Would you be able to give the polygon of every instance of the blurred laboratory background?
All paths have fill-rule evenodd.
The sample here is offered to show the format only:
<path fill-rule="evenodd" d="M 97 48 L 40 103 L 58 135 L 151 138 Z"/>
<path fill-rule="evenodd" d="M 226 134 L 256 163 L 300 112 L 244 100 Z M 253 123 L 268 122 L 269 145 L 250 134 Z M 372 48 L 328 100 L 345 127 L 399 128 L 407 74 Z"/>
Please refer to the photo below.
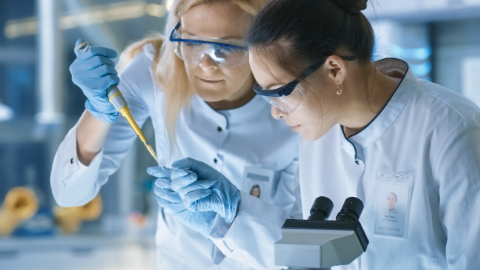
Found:
<path fill-rule="evenodd" d="M 72 82 L 68 68 L 75 58 L 73 51 L 76 40 L 81 37 L 92 45 L 110 47 L 120 53 L 127 45 L 154 33 L 162 32 L 173 0 L 0 0 L 0 117 L 0 269 L 16 270 L 27 269 L 91 269 L 152 269 L 154 262 L 154 236 L 158 209 L 152 191 L 153 179 L 146 172 L 146 168 L 156 164 L 138 140 L 117 173 L 112 175 L 96 199 L 84 207 L 72 208 L 59 208 L 53 199 L 49 183 L 51 166 L 56 149 L 68 130 L 75 124 L 84 110 L 85 96 Z M 437 83 L 460 93 L 480 104 L 480 0 L 371 0 L 365 13 L 373 24 L 377 40 L 374 58 L 396 57 L 407 60 L 416 76 Z M 154 142 L 152 125 L 147 122 L 142 129 L 150 142 Z"/>

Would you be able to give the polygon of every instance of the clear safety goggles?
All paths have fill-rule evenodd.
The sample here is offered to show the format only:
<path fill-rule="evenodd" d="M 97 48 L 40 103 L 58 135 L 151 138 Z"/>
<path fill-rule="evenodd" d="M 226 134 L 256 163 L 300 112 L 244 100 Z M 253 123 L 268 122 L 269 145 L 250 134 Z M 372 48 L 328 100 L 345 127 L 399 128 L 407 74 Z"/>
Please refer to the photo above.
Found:
<path fill-rule="evenodd" d="M 288 84 L 278 88 L 274 89 L 265 90 L 257 84 L 254 85 L 254 91 L 263 98 L 269 103 L 273 106 L 278 108 L 287 113 L 291 113 L 302 103 L 305 98 L 304 94 L 297 86 L 299 82 L 292 82 Z"/>
<path fill-rule="evenodd" d="M 306 78 L 323 65 L 327 58 L 325 58 L 310 67 L 296 79 L 278 88 L 272 89 L 263 89 L 257 82 L 254 86 L 254 90 L 257 94 L 261 96 L 269 103 L 273 106 L 278 108 L 287 113 L 291 113 L 302 103 L 305 98 L 304 94 L 299 88 L 299 83 Z M 356 56 L 339 56 L 344 60 L 348 61 L 352 61 L 356 59 Z"/>
<path fill-rule="evenodd" d="M 201 62 L 203 58 L 207 55 L 219 66 L 234 67 L 242 65 L 248 62 L 248 48 L 240 42 L 226 40 L 215 38 L 200 37 L 187 35 L 179 33 L 178 30 L 181 24 L 178 22 L 172 31 L 169 39 L 171 42 L 175 42 L 175 54 L 182 60 L 192 64 L 197 64 Z"/>

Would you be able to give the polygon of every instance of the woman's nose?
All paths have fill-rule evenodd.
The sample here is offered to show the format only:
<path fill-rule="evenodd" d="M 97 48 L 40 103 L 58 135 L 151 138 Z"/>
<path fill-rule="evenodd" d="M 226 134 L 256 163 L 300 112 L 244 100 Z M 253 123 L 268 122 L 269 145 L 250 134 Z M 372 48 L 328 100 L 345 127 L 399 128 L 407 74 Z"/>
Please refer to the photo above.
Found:
<path fill-rule="evenodd" d="M 278 108 L 274 106 L 272 106 L 271 109 L 271 113 L 273 118 L 278 120 L 286 116 L 288 114 L 286 113 L 279 108 Z"/>
<path fill-rule="evenodd" d="M 202 59 L 199 64 L 202 69 L 206 71 L 213 71 L 217 69 L 218 67 L 218 66 L 212 58 L 207 54 L 206 53 Z"/>

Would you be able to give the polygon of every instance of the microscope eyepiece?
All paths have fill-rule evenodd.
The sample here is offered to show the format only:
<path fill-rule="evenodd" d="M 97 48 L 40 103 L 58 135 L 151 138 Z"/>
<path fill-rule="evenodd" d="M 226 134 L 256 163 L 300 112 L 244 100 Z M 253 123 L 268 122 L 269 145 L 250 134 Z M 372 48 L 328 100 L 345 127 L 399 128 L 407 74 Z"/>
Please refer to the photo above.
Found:
<path fill-rule="evenodd" d="M 321 196 L 317 198 L 312 206 L 308 220 L 318 220 L 320 221 L 327 220 L 331 213 L 333 208 L 333 203 L 329 198 Z"/>
<path fill-rule="evenodd" d="M 345 200 L 345 201 L 340 211 L 337 215 L 336 220 L 339 221 L 358 221 L 362 212 L 364 207 L 363 202 L 359 199 L 354 197 L 350 197 Z"/>

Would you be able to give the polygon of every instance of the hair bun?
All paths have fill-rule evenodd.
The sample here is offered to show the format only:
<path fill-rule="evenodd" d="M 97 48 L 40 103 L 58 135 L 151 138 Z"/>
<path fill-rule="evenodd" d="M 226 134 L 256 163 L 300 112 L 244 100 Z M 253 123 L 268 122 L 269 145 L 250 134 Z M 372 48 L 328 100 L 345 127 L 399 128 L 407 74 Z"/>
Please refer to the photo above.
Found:
<path fill-rule="evenodd" d="M 367 8 L 367 4 L 368 0 L 332 0 L 332 2 L 333 2 L 346 10 L 353 13 L 359 13 Z"/>

